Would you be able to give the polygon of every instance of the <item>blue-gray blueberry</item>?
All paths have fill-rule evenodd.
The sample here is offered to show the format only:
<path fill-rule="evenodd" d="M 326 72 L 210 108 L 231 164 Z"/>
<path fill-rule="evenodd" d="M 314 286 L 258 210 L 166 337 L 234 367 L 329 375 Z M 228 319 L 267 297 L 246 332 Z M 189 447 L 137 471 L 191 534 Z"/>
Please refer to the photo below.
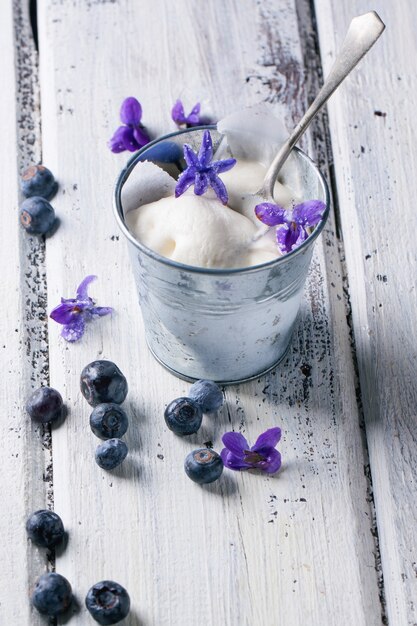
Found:
<path fill-rule="evenodd" d="M 58 185 L 51 171 L 43 165 L 32 165 L 24 171 L 21 177 L 21 188 L 24 196 L 27 198 L 35 196 L 40 196 L 48 200 L 50 200 L 55 194 L 58 188 Z"/>
<path fill-rule="evenodd" d="M 197 483 L 202 484 L 210 483 L 218 479 L 222 474 L 224 466 L 220 455 L 213 450 L 206 448 L 201 448 L 193 451 L 187 455 L 184 464 L 184 468 L 187 475 L 190 479 Z"/>
<path fill-rule="evenodd" d="M 197 432 L 201 425 L 203 416 L 201 408 L 193 399 L 186 397 L 182 397 L 174 400 L 167 406 L 164 413 L 164 417 L 168 428 L 178 435 L 183 436 L 192 434 Z"/>
<path fill-rule="evenodd" d="M 105 360 L 96 360 L 87 365 L 83 370 L 81 374 L 81 392 L 89 404 L 94 407 L 102 403 L 112 403 L 121 404 L 125 400 L 128 390 L 127 382 L 125 377 L 117 366 L 113 362 Z"/>
<path fill-rule="evenodd" d="M 116 438 L 106 440 L 106 441 L 98 446 L 95 453 L 95 459 L 97 463 L 102 469 L 111 470 L 121 464 L 128 454 L 128 448 L 125 442 Z"/>
<path fill-rule="evenodd" d="M 54 423 L 63 417 L 64 411 L 64 407 L 62 398 L 59 392 L 52 388 L 46 386 L 35 390 L 26 403 L 26 409 L 32 420 L 43 423 Z"/>
<path fill-rule="evenodd" d="M 198 380 L 190 387 L 189 396 L 195 400 L 200 406 L 204 414 L 205 413 L 210 413 L 215 412 L 220 409 L 224 401 L 222 392 L 218 385 L 212 381 L 208 380 Z"/>
<path fill-rule="evenodd" d="M 114 438 L 120 438 L 125 434 L 128 428 L 128 418 L 125 411 L 118 404 L 112 403 L 104 403 L 96 406 L 90 416 L 90 426 L 93 433 L 99 438 L 104 440 Z"/>
<path fill-rule="evenodd" d="M 51 549 L 53 548 L 61 542 L 65 533 L 63 523 L 59 515 L 52 511 L 48 510 L 38 510 L 31 514 L 26 523 L 26 528 L 29 538 L 37 545 Z"/>
<path fill-rule="evenodd" d="M 139 160 L 146 160 L 157 161 L 161 163 L 175 163 L 181 160 L 183 153 L 182 149 L 175 142 L 169 141 L 165 141 L 156 144 L 145 151 Z"/>
<path fill-rule="evenodd" d="M 28 233 L 40 235 L 48 233 L 55 226 L 55 212 L 53 208 L 47 200 L 41 197 L 35 196 L 27 199 L 21 204 L 20 211 L 20 221 L 23 227 Z"/>
<path fill-rule="evenodd" d="M 94 620 L 103 626 L 109 626 L 117 623 L 125 618 L 128 614 L 130 610 L 130 598 L 128 593 L 124 587 L 114 581 L 104 580 L 93 585 L 89 590 L 86 597 L 85 602 L 87 608 Z"/>
<path fill-rule="evenodd" d="M 37 580 L 32 596 L 32 605 L 41 613 L 53 617 L 55 617 L 65 612 L 70 607 L 72 600 L 72 589 L 70 584 L 66 578 L 59 574 L 55 573 L 46 573 Z"/>

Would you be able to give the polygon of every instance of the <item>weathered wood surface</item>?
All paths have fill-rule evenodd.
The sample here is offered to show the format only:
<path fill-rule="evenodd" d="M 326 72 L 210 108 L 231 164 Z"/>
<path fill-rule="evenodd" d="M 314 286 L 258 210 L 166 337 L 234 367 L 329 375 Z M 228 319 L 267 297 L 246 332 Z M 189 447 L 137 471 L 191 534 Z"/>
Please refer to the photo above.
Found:
<path fill-rule="evenodd" d="M 402 20 L 392 25 L 381 0 L 377 8 L 391 29 L 329 104 L 329 123 L 323 115 L 302 144 L 337 185 L 336 210 L 317 246 L 302 308 L 301 321 L 285 364 L 258 381 L 225 389 L 226 405 L 216 418 L 205 418 L 199 434 L 182 441 L 167 431 L 162 416 L 165 403 L 187 392 L 189 385 L 167 374 L 147 352 L 126 246 L 111 215 L 112 184 L 128 155 L 111 155 L 105 144 L 117 124 L 121 99 L 134 94 L 143 104 L 145 125 L 155 136 L 174 129 L 169 112 L 174 99 L 181 96 L 188 106 L 201 99 L 204 111 L 214 119 L 246 105 L 267 100 L 291 127 L 319 86 L 321 69 L 314 21 L 309 0 L 249 0 L 197 3 L 162 0 L 42 0 L 39 4 L 40 78 L 42 122 L 42 159 L 59 177 L 60 191 L 53 203 L 62 221 L 58 232 L 44 243 L 24 236 L 17 225 L 17 170 L 40 157 L 36 59 L 28 35 L 27 3 L 15 0 L 12 11 L 6 2 L 0 9 L 0 31 L 6 52 L 0 62 L 7 84 L 17 84 L 17 106 L 12 89 L 0 92 L 0 109 L 5 131 L 0 188 L 9 231 L 0 253 L 3 266 L 13 270 L 3 278 L 8 307 L 0 321 L 6 358 L 1 388 L 5 416 L 0 444 L 5 473 L 1 491 L 8 504 L 0 514 L 0 531 L 14 558 L 7 557 L 0 596 L 0 624 L 31 626 L 45 622 L 24 602 L 34 579 L 48 565 L 44 554 L 27 543 L 23 525 L 30 511 L 53 503 L 69 531 L 68 545 L 56 555 L 56 569 L 72 582 L 77 602 L 69 623 L 85 626 L 93 622 L 84 609 L 84 595 L 94 582 L 109 577 L 125 585 L 132 597 L 132 612 L 125 626 L 216 624 L 262 626 L 269 624 L 375 626 L 385 622 L 395 626 L 416 624 L 415 545 L 415 426 L 413 422 L 415 354 L 411 305 L 415 303 L 415 269 L 410 229 L 396 228 L 416 193 L 411 164 L 416 133 L 411 124 L 411 91 L 416 79 L 407 50 L 416 50 L 411 26 L 417 9 L 401 6 Z M 126 438 L 131 453 L 120 469 L 103 473 L 93 461 L 97 441 L 87 425 L 90 410 L 79 391 L 79 373 L 95 357 L 114 360 L 128 377 L 131 426 Z M 189 481 L 181 469 L 186 452 L 209 440 L 220 450 L 222 433 L 234 427 L 253 441 L 259 432 L 275 424 L 282 427 L 283 470 L 275 477 L 227 473 L 219 483 L 202 489 Z M 47 283 L 49 312 L 62 296 L 71 297 L 82 278 L 92 272 L 100 277 L 90 290 L 100 305 L 113 305 L 116 315 L 92 323 L 80 344 L 66 345 L 53 321 L 46 336 L 45 293 Z M 48 358 L 51 385 L 61 390 L 70 411 L 66 422 L 53 432 L 53 495 L 49 433 L 33 429 L 24 412 L 24 401 L 31 388 L 48 382 Z M 322 60 L 326 74 L 352 15 L 369 10 L 358 0 L 350 7 L 326 0 L 315 3 Z M 406 134 L 395 111 L 403 108 L 408 125 Z M 397 55 L 402 72 L 387 73 Z M 383 210 L 385 221 L 374 219 Z"/>
<path fill-rule="evenodd" d="M 329 102 L 329 119 L 334 158 L 339 210 L 345 248 L 353 326 L 377 517 L 389 624 L 404 626 L 417 624 L 417 512 L 415 504 L 417 477 L 417 392 L 416 377 L 417 355 L 416 310 L 417 263 L 415 237 L 415 200 L 417 196 L 416 157 L 417 134 L 415 125 L 416 67 L 417 45 L 416 41 L 417 7 L 415 3 L 399 3 L 396 8 L 381 0 L 372 4 L 389 26 L 369 59 L 370 65 L 363 63 L 351 77 L 343 90 Z M 316 3 L 322 57 L 325 71 L 329 69 L 339 40 L 351 13 L 360 14 L 367 10 L 368 4 L 362 0 L 342 5 L 327 0 Z"/>
<path fill-rule="evenodd" d="M 142 101 L 145 125 L 156 135 L 172 129 L 169 108 L 178 95 L 189 104 L 202 98 L 204 111 L 216 118 L 238 107 L 268 99 L 289 121 L 301 115 L 307 96 L 296 11 L 293 2 L 229 2 L 221 11 L 217 2 L 207 2 L 203 8 L 190 2 L 125 2 L 45 2 L 40 5 L 40 46 L 44 160 L 59 176 L 62 190 L 54 203 L 63 221 L 57 234 L 47 242 L 48 301 L 51 308 L 61 295 L 69 296 L 86 273 L 96 273 L 100 278 L 92 291 L 102 305 L 113 305 L 118 313 L 91 326 L 81 344 L 68 347 L 59 337 L 56 325 L 50 325 L 50 368 L 52 385 L 62 390 L 71 410 L 65 425 L 53 434 L 55 506 L 67 524 L 70 539 L 67 548 L 57 559 L 57 569 L 71 580 L 81 605 L 89 585 L 107 576 L 123 583 L 132 594 L 133 612 L 128 624 L 191 624 L 202 616 L 207 623 L 265 625 L 282 619 L 291 624 L 323 624 L 332 620 L 367 626 L 381 623 L 371 505 L 368 501 L 367 461 L 357 408 L 340 264 L 332 224 L 317 249 L 301 322 L 290 357 L 280 369 L 258 382 L 226 390 L 227 405 L 216 420 L 206 420 L 201 433 L 189 440 L 177 440 L 165 427 L 162 416 L 164 406 L 170 399 L 187 393 L 188 385 L 167 374 L 155 363 L 146 350 L 125 243 L 119 236 L 110 210 L 112 181 L 127 157 L 110 154 L 105 145 L 117 122 L 117 111 L 124 96 L 135 95 Z M 131 388 L 127 405 L 133 417 L 129 434 L 130 458 L 119 471 L 107 475 L 96 466 L 93 457 L 96 441 L 88 427 L 89 408 L 80 396 L 78 378 L 84 365 L 98 356 L 114 360 L 127 375 Z M 218 449 L 222 432 L 230 428 L 241 429 L 252 441 L 262 429 L 276 424 L 283 426 L 284 469 L 276 478 L 229 474 L 218 484 L 204 490 L 189 482 L 182 470 L 183 457 L 195 445 L 211 439 Z M 82 625 L 87 621 L 83 607 L 71 622 Z"/>
<path fill-rule="evenodd" d="M 28 28 L 27 11 L 17 3 L 5 2 L 0 4 L 0 39 L 2 46 L 0 69 L 3 85 L 0 91 L 0 118 L 2 122 L 2 139 L 0 143 L 0 187 L 2 218 L 2 244 L 0 248 L 0 264 L 2 268 L 2 312 L 0 317 L 1 363 L 0 395 L 2 404 L 0 428 L 0 454 L 2 466 L 0 493 L 0 533 L 3 551 L 0 598 L 0 623 L 6 625 L 37 625 L 45 622 L 31 608 L 28 598 L 33 581 L 46 570 L 47 558 L 45 551 L 32 546 L 26 537 L 25 523 L 28 512 L 49 506 L 51 502 L 51 474 L 50 433 L 41 427 L 33 427 L 24 410 L 25 400 L 34 388 L 47 383 L 46 300 L 46 287 L 44 269 L 44 244 L 33 237 L 23 237 L 18 221 L 19 191 L 19 170 L 40 159 L 39 140 L 39 118 L 36 59 Z"/>

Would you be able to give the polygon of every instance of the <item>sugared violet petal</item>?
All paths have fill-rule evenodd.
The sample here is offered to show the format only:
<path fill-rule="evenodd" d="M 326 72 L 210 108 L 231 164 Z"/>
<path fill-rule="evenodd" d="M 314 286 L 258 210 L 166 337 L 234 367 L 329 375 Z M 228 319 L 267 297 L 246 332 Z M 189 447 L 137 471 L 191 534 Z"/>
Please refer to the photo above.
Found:
<path fill-rule="evenodd" d="M 184 157 L 188 166 L 180 175 L 178 179 L 175 191 L 175 196 L 179 197 L 194 183 L 194 194 L 201 195 L 206 192 L 209 186 L 213 189 L 219 199 L 223 204 L 227 204 L 228 196 L 226 187 L 217 174 L 231 169 L 235 165 L 236 160 L 232 158 L 226 159 L 222 161 L 211 162 L 213 155 L 212 139 L 209 131 L 205 130 L 203 136 L 203 140 L 198 155 L 197 155 L 188 144 L 184 144 Z"/>
<path fill-rule="evenodd" d="M 276 235 L 277 244 L 282 254 L 290 252 L 298 247 L 306 240 L 310 233 L 306 228 L 313 228 L 319 223 L 323 216 L 326 206 L 321 200 L 312 200 L 295 205 L 292 210 L 286 210 L 281 206 L 267 202 L 256 205 L 255 210 L 255 214 L 260 221 L 269 226 L 277 226 Z"/>
<path fill-rule="evenodd" d="M 178 99 L 175 103 L 171 111 L 171 116 L 173 120 L 180 128 L 182 126 L 187 127 L 199 126 L 200 122 L 200 113 L 201 105 L 200 103 L 196 103 L 191 111 L 188 115 L 189 116 L 185 115 L 184 107 L 182 101 Z"/>
<path fill-rule="evenodd" d="M 133 97 L 127 97 L 123 102 L 121 106 L 120 113 L 120 118 L 123 124 L 128 126 L 135 127 L 140 123 L 142 115 L 142 109 L 141 105 L 137 99 Z"/>

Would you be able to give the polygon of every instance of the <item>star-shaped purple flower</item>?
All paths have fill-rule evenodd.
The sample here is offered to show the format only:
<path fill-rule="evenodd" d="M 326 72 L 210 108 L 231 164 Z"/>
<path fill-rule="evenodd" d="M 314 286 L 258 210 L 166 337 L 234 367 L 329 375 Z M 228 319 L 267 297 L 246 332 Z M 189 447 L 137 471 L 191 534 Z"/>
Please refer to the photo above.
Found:
<path fill-rule="evenodd" d="M 191 127 L 200 125 L 200 113 L 201 105 L 200 103 L 196 103 L 187 117 L 185 114 L 184 107 L 182 101 L 178 99 L 175 103 L 172 109 L 171 114 L 173 121 L 179 126 Z"/>
<path fill-rule="evenodd" d="M 142 111 L 142 107 L 136 98 L 132 97 L 128 97 L 122 103 L 120 111 L 120 119 L 124 125 L 119 127 L 112 136 L 108 143 L 110 150 L 115 153 L 119 153 L 126 150 L 133 152 L 147 144 L 150 140 L 141 123 Z"/>
<path fill-rule="evenodd" d="M 265 224 L 269 226 L 278 226 L 276 233 L 277 244 L 282 254 L 288 253 L 298 247 L 306 240 L 310 233 L 307 229 L 315 227 L 319 223 L 323 216 L 326 206 L 321 200 L 311 200 L 296 205 L 289 211 L 278 205 L 266 202 L 258 204 L 255 208 L 255 212 L 258 219 Z"/>
<path fill-rule="evenodd" d="M 184 193 L 191 185 L 194 185 L 194 194 L 199 195 L 204 194 L 210 186 L 223 204 L 227 204 L 228 198 L 228 194 L 223 181 L 219 178 L 218 174 L 229 170 L 234 166 L 237 161 L 233 158 L 212 162 L 213 154 L 212 140 L 209 130 L 204 131 L 201 147 L 197 155 L 188 144 L 184 144 L 184 157 L 188 167 L 179 176 L 175 190 L 175 196 L 178 197 Z"/>
<path fill-rule="evenodd" d="M 272 474 L 277 472 L 281 466 L 281 455 L 275 448 L 281 437 L 281 430 L 278 426 L 267 430 L 258 437 L 254 446 L 250 447 L 246 439 L 241 433 L 235 432 L 228 432 L 223 435 L 222 440 L 225 446 L 221 453 L 221 457 L 225 466 L 232 470 L 240 471 L 251 469 L 259 469 L 266 473 Z"/>
<path fill-rule="evenodd" d="M 51 311 L 50 316 L 52 319 L 63 326 L 61 333 L 62 337 L 70 342 L 74 342 L 80 339 L 84 333 L 86 322 L 96 317 L 107 315 L 114 310 L 110 307 L 96 307 L 95 302 L 87 293 L 89 284 L 98 277 L 89 274 L 81 283 L 77 289 L 76 297 L 68 299 L 61 298 L 61 303 Z"/>

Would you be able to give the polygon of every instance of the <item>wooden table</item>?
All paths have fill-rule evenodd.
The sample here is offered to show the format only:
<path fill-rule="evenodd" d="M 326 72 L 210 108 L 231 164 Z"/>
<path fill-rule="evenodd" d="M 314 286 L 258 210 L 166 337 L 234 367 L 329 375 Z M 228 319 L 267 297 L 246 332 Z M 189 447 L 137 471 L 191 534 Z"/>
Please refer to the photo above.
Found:
<path fill-rule="evenodd" d="M 417 196 L 416 125 L 417 3 L 403 0 L 396 4 L 376 0 L 371 8 L 365 0 L 205 0 L 43 0 L 38 3 L 39 55 L 32 40 L 27 0 L 5 0 L 0 4 L 1 68 L 0 110 L 2 125 L 0 185 L 3 241 L 0 251 L 3 274 L 1 421 L 2 482 L 0 528 L 3 550 L 0 625 L 33 626 L 47 623 L 29 606 L 28 593 L 38 575 L 54 567 L 72 582 L 78 608 L 68 623 L 82 626 L 94 623 L 84 608 L 84 596 L 92 584 L 107 577 L 122 583 L 131 594 L 132 612 L 125 625 L 327 626 L 404 626 L 417 624 L 416 483 L 417 478 L 416 307 L 415 209 Z M 189 107 L 200 99 L 204 113 L 216 119 L 239 108 L 266 100 L 290 127 L 300 118 L 330 67 L 351 18 L 374 7 L 388 25 L 384 36 L 341 88 L 301 145 L 320 165 L 333 191 L 332 216 L 317 245 L 302 307 L 302 316 L 287 360 L 260 380 L 224 389 L 226 404 L 215 419 L 205 418 L 201 433 L 185 441 L 172 436 L 162 419 L 165 404 L 188 391 L 189 385 L 165 372 L 147 352 L 126 246 L 111 211 L 112 184 L 128 155 L 112 155 L 105 144 L 118 124 L 118 110 L 124 96 L 136 96 L 143 104 L 143 120 L 153 137 L 175 129 L 169 111 L 178 96 Z M 97 441 L 88 427 L 89 408 L 78 390 L 81 368 L 98 357 L 114 360 L 129 379 L 130 456 L 120 469 L 107 474 L 93 462 Z M 253 442 L 259 432 L 274 425 L 281 425 L 283 468 L 275 477 L 231 473 L 210 489 L 192 484 L 181 470 L 185 454 L 210 438 L 219 451 L 225 430 L 240 430 Z M 19 173 L 30 164 L 42 161 L 56 174 L 61 187 L 53 203 L 62 224 L 46 242 L 26 235 L 18 225 Z M 100 277 L 91 290 L 100 305 L 114 306 L 116 314 L 93 323 L 80 343 L 68 345 L 47 315 L 62 295 L 69 298 L 87 273 Z M 69 534 L 68 545 L 50 557 L 27 541 L 24 524 L 31 511 L 51 506 L 62 516 Z M 52 431 L 32 425 L 25 412 L 25 401 L 32 389 L 48 384 L 60 390 L 70 411 L 64 425 Z"/>

